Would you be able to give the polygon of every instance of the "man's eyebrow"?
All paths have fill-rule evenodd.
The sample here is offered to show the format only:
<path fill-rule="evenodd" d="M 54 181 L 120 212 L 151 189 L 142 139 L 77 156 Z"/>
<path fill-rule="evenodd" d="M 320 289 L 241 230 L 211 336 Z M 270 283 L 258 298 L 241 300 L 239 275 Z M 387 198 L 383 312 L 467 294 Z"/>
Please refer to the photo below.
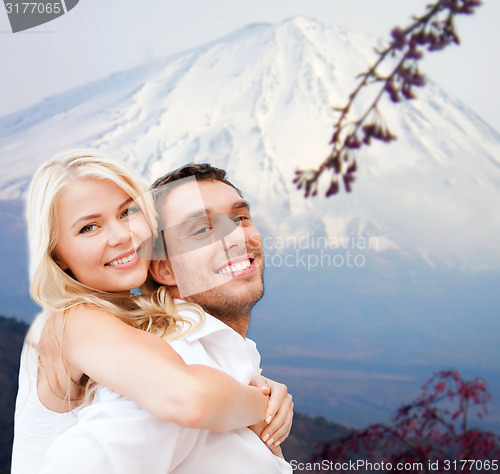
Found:
<path fill-rule="evenodd" d="M 86 215 L 79 218 L 73 223 L 71 227 L 73 228 L 79 224 L 81 222 L 98 218 L 102 216 L 102 214 L 89 214 L 91 215 Z M 121 209 L 126 206 L 131 202 L 133 201 L 133 198 L 129 197 L 119 205 L 117 209 Z"/>
<path fill-rule="evenodd" d="M 250 204 L 245 200 L 242 200 L 235 202 L 232 207 L 233 210 L 248 208 L 246 209 L 250 210 Z"/>
<path fill-rule="evenodd" d="M 209 215 L 213 212 L 206 208 L 201 208 L 203 209 L 198 209 L 191 212 L 182 217 L 182 222 L 184 223 L 192 219 Z M 250 204 L 245 200 L 238 200 L 231 206 L 231 210 L 243 209 L 246 208 L 250 209 Z"/>
<path fill-rule="evenodd" d="M 193 211 L 183 217 L 183 223 L 186 221 L 199 217 L 202 217 L 207 215 L 211 213 L 210 212 L 208 209 L 199 209 L 194 211 Z"/>

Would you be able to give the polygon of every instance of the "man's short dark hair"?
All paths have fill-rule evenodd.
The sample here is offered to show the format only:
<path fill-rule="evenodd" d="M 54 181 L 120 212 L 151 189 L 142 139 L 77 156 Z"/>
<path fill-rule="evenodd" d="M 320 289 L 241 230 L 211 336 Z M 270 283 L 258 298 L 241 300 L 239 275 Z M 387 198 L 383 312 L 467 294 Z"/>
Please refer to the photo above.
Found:
<path fill-rule="evenodd" d="M 166 174 L 155 181 L 152 186 L 152 189 L 157 189 L 166 185 L 185 178 L 194 176 L 199 181 L 220 181 L 234 188 L 241 197 L 242 195 L 241 191 L 226 178 L 227 174 L 226 171 L 213 166 L 208 163 L 202 163 L 198 164 L 194 163 L 189 163 Z"/>

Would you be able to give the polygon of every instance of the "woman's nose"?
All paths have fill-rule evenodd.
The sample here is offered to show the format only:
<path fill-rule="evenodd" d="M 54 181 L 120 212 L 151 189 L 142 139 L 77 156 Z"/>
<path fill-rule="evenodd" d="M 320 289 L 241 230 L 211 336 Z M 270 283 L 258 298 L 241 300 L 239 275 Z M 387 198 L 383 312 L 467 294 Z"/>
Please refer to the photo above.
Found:
<path fill-rule="evenodd" d="M 128 222 L 120 221 L 109 224 L 108 229 L 108 245 L 112 246 L 116 246 L 121 244 L 126 243 L 131 240 L 131 231 Z"/>

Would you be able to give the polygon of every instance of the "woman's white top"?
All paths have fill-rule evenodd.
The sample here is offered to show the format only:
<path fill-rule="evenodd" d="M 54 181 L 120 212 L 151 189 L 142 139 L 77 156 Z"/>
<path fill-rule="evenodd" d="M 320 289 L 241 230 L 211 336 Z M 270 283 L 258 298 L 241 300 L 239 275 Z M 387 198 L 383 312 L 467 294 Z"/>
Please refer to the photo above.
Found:
<path fill-rule="evenodd" d="M 37 388 L 38 362 L 38 352 L 25 341 L 21 356 L 19 376 L 19 387 L 16 401 L 15 414 L 14 437 L 11 474 L 35 474 L 40 471 L 43 458 L 50 444 L 65 431 L 76 424 L 78 408 L 70 412 L 60 413 L 49 410 L 39 400 Z M 34 319 L 30 329 L 29 336 L 34 343 L 38 343 L 48 316 L 44 311 Z"/>

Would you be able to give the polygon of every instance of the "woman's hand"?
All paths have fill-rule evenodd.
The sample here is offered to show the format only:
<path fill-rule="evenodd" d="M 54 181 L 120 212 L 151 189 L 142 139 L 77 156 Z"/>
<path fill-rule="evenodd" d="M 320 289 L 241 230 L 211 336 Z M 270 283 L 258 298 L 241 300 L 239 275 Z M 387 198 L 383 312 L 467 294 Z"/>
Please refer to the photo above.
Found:
<path fill-rule="evenodd" d="M 293 418 L 293 404 L 292 397 L 288 392 L 286 385 L 274 381 L 259 375 L 253 377 L 250 382 L 250 385 L 260 388 L 262 392 L 270 397 L 265 417 L 265 421 L 249 427 L 263 440 L 275 455 L 281 456 L 281 450 L 279 446 L 288 436 L 291 429 Z"/>

